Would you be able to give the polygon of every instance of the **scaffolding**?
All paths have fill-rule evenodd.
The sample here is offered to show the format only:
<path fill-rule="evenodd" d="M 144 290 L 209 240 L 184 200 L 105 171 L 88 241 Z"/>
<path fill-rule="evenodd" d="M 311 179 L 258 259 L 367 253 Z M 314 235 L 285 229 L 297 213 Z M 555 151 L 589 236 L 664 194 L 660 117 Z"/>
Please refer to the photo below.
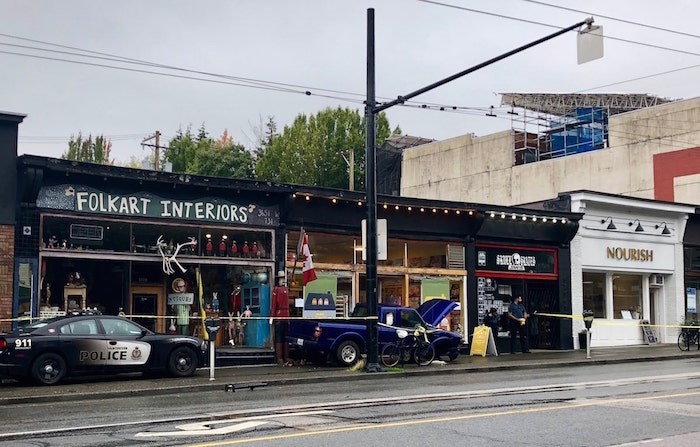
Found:
<path fill-rule="evenodd" d="M 673 100 L 642 94 L 588 94 L 502 93 L 501 106 L 511 106 L 511 125 L 513 132 L 513 155 L 514 165 L 518 165 L 601 149 L 608 147 L 608 116 L 666 103 Z"/>

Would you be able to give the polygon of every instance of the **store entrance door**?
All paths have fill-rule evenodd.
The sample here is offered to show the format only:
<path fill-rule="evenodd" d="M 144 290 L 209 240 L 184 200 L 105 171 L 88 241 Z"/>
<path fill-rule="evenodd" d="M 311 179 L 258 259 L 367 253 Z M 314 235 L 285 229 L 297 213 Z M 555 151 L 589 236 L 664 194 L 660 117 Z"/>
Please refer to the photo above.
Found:
<path fill-rule="evenodd" d="M 134 317 L 133 321 L 155 332 L 163 332 L 163 320 L 156 318 L 159 314 L 158 311 L 159 303 L 161 303 L 163 294 L 163 288 L 159 286 L 140 286 L 132 288 L 131 299 L 131 314 L 140 316 L 142 317 Z"/>

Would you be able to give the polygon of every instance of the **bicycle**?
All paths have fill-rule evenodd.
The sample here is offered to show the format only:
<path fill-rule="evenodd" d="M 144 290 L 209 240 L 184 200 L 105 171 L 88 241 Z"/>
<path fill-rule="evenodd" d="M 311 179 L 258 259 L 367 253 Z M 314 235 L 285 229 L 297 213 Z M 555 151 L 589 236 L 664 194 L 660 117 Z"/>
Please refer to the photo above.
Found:
<path fill-rule="evenodd" d="M 691 344 L 698 344 L 698 350 L 700 350 L 700 328 L 694 328 L 682 327 L 678 339 L 678 346 L 680 350 L 685 351 L 689 351 Z M 688 324 L 690 326 L 695 326 L 699 323 L 693 321 Z"/>
<path fill-rule="evenodd" d="M 428 339 L 427 335 L 428 331 L 423 326 L 417 326 L 410 338 L 408 330 L 400 329 L 396 330 L 398 338 L 396 342 L 385 344 L 381 351 L 380 358 L 384 366 L 391 368 L 396 366 L 400 361 L 402 368 L 404 363 L 412 358 L 419 366 L 426 366 L 431 364 L 435 357 L 435 349 Z"/>

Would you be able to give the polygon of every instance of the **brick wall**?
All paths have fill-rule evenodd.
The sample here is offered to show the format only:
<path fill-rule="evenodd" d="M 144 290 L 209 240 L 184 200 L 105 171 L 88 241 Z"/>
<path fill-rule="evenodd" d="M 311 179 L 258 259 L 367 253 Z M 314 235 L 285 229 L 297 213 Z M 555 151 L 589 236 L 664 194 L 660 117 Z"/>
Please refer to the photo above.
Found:
<path fill-rule="evenodd" d="M 0 320 L 8 319 L 12 318 L 13 277 L 14 259 L 14 226 L 8 225 L 0 225 Z M 10 330 L 10 322 L 0 322 L 0 331 Z"/>

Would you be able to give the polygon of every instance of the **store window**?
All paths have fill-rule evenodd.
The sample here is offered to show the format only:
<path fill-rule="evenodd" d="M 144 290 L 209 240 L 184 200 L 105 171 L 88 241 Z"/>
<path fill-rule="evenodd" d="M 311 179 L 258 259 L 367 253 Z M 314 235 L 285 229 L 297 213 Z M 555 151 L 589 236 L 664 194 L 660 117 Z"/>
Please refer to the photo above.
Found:
<path fill-rule="evenodd" d="M 103 250 L 117 252 L 129 252 L 129 224 L 116 221 L 77 218 L 73 217 L 44 216 L 42 224 L 42 248 L 49 249 L 82 250 Z"/>
<path fill-rule="evenodd" d="M 406 242 L 401 240 L 393 239 L 389 239 L 387 242 L 387 260 L 378 260 L 377 263 L 378 266 L 404 266 L 405 251 L 406 247 Z"/>
<path fill-rule="evenodd" d="M 638 275 L 613 274 L 613 318 L 618 319 L 637 319 L 641 318 L 642 291 L 642 277 Z"/>
<path fill-rule="evenodd" d="M 345 235 L 338 235 L 315 232 L 307 232 L 309 243 L 309 248 L 312 255 L 314 263 L 326 263 L 345 264 L 349 265 L 355 262 L 355 255 L 353 247 L 353 239 L 358 240 L 357 236 Z M 293 231 L 288 233 L 288 259 L 293 261 L 297 255 L 301 261 L 301 253 L 297 253 L 300 236 L 299 231 Z M 361 259 L 361 252 L 357 252 L 357 257 L 358 263 Z M 359 246 L 361 242 L 356 243 Z"/>
<path fill-rule="evenodd" d="M 445 242 L 435 241 L 407 241 L 408 267 L 419 267 L 442 268 L 446 268 L 447 264 L 447 259 L 446 255 L 447 245 Z"/>
<path fill-rule="evenodd" d="M 605 283 L 606 277 L 605 273 L 601 273 L 583 272 L 583 309 L 592 310 L 595 318 L 606 318 L 605 311 Z"/>
<path fill-rule="evenodd" d="M 379 291 L 380 289 L 379 303 L 389 305 L 396 305 L 398 306 L 403 305 L 403 276 L 399 277 L 379 277 Z"/>

